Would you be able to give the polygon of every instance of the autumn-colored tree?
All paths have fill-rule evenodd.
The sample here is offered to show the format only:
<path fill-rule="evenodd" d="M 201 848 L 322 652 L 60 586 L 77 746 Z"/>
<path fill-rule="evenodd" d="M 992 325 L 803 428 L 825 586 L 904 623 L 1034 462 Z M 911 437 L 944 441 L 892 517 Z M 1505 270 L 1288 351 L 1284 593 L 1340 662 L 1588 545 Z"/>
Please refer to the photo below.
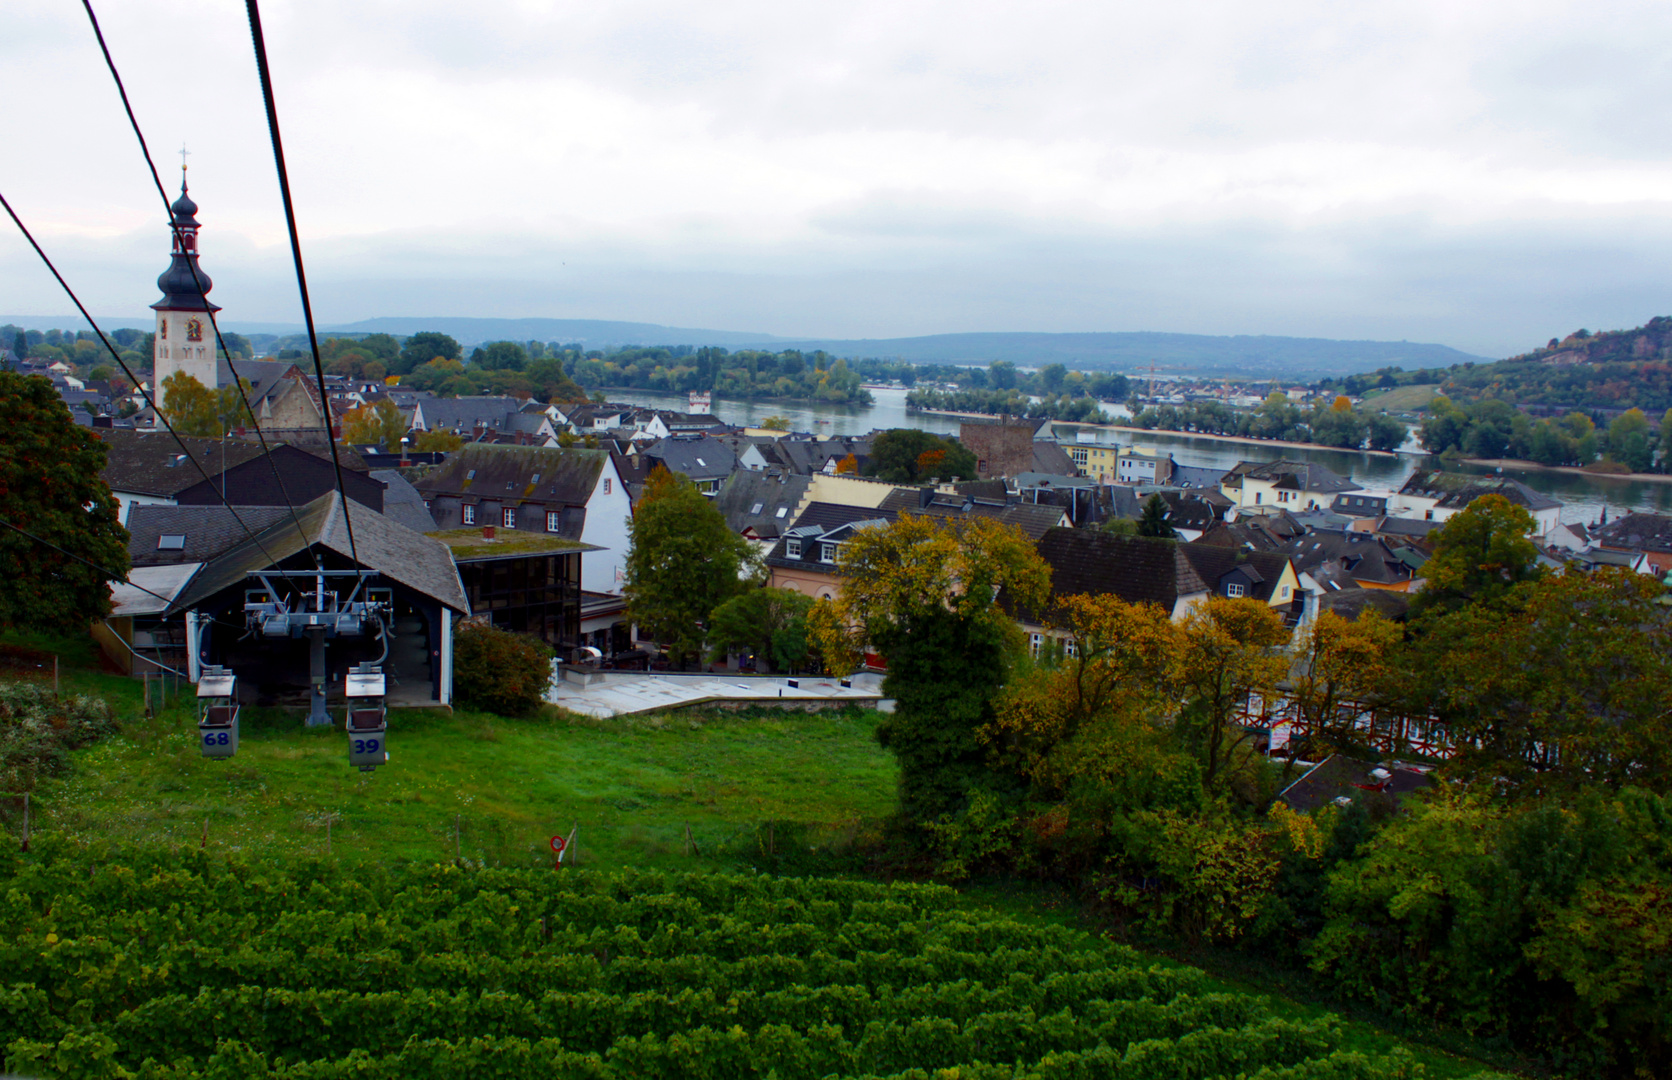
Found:
<path fill-rule="evenodd" d="M 1307 627 L 1298 644 L 1290 690 L 1301 725 L 1315 748 L 1311 751 L 1316 760 L 1331 752 L 1375 757 L 1355 720 L 1364 711 L 1385 703 L 1390 689 L 1393 654 L 1401 639 L 1401 627 L 1367 607 L 1357 620 L 1349 621 L 1329 609 L 1319 612 Z"/>
<path fill-rule="evenodd" d="M 836 472 L 839 475 L 856 474 L 859 466 L 857 457 L 851 453 L 837 461 Z"/>
<path fill-rule="evenodd" d="M 1469 603 L 1494 598 L 1515 584 L 1539 576 L 1538 551 L 1530 537 L 1537 525 L 1530 512 L 1496 493 L 1480 496 L 1446 522 L 1439 531 L 1434 555 L 1423 567 L 1426 584 L 1413 603 L 1413 612 L 1451 611 Z"/>
<path fill-rule="evenodd" d="M 448 431 L 431 430 L 418 432 L 412 436 L 411 449 L 415 452 L 453 452 L 463 447 L 463 438 L 459 435 Z"/>
<path fill-rule="evenodd" d="M 1171 720 L 1175 697 L 1172 691 L 1180 634 L 1165 610 L 1154 604 L 1130 604 L 1111 594 L 1066 596 L 1049 618 L 1052 629 L 1068 638 L 1062 658 L 1007 686 L 995 706 L 994 719 L 980 732 L 997 768 L 1029 777 L 1035 797 L 1063 797 L 1077 780 L 1090 779 L 1106 788 L 1131 785 L 1130 773 L 1155 756 L 1157 740 Z"/>
<path fill-rule="evenodd" d="M 978 731 L 992 720 L 992 700 L 1004 683 L 1022 641 L 1020 628 L 998 603 L 1000 593 L 1017 606 L 1038 611 L 1048 596 L 1050 569 L 1020 530 L 983 517 L 957 523 L 907 514 L 891 524 L 864 529 L 842 544 L 836 561 L 843 588 L 836 601 L 814 609 L 813 626 L 828 664 L 851 663 L 866 646 L 879 650 L 889 665 L 882 691 L 896 701 L 896 710 L 878 726 L 878 738 L 901 762 L 900 811 L 907 820 L 924 821 L 957 811 L 985 773 Z"/>
<path fill-rule="evenodd" d="M 1234 778 L 1253 754 L 1254 732 L 1238 722 L 1239 712 L 1252 697 L 1270 701 L 1289 666 L 1289 656 L 1280 648 L 1289 640 L 1289 632 L 1272 608 L 1256 599 L 1212 597 L 1192 607 L 1179 627 L 1178 682 L 1184 704 L 1177 723 L 1181 738 L 1200 755 L 1204 787 L 1211 789 Z"/>
<path fill-rule="evenodd" d="M 788 432 L 791 428 L 790 421 L 785 417 L 774 415 L 765 418 L 759 421 L 757 426 L 762 429 Z M 1671 409 L 1668 414 L 1672 414 Z"/>
<path fill-rule="evenodd" d="M 161 407 L 164 416 L 176 434 L 205 437 L 223 437 L 227 429 L 221 421 L 221 403 L 216 392 L 209 389 L 193 376 L 182 370 L 174 373 L 163 380 L 161 387 Z"/>
<path fill-rule="evenodd" d="M 343 416 L 343 441 L 350 444 L 382 446 L 388 452 L 398 452 L 401 437 L 407 434 L 408 427 L 406 419 L 397 405 L 392 400 L 384 399 L 370 406 L 363 406 L 350 411 Z"/>

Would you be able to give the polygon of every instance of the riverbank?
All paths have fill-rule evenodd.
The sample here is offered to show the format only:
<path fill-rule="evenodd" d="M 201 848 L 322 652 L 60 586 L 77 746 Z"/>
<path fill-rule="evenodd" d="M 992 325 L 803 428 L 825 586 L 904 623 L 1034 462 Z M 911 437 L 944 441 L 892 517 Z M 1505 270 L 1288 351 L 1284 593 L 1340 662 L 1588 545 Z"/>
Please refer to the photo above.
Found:
<path fill-rule="evenodd" d="M 1582 467 L 1564 466 L 1550 466 L 1522 459 L 1466 459 L 1464 463 L 1472 466 L 1495 469 L 1563 474 L 1581 477 L 1592 480 L 1604 480 L 1643 483 L 1672 484 L 1672 474 L 1650 473 L 1613 473 L 1589 471 Z"/>

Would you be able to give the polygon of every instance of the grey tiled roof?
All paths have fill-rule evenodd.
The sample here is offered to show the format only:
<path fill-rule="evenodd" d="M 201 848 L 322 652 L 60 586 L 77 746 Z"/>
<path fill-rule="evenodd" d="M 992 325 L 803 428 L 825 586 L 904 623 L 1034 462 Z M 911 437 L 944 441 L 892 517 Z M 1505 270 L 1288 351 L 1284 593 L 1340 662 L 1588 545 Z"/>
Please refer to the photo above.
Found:
<path fill-rule="evenodd" d="M 203 481 L 206 472 L 211 478 L 226 468 L 262 457 L 260 444 L 245 441 L 184 437 L 179 442 L 165 430 L 150 432 L 115 429 L 101 430 L 98 437 L 108 448 L 107 464 L 100 475 L 113 490 L 162 497 L 171 497 Z M 189 461 L 180 460 L 186 452 L 202 466 L 202 472 Z"/>
<path fill-rule="evenodd" d="M 1181 549 L 1184 545 L 1162 540 L 1116 535 L 1096 530 L 1052 528 L 1038 541 L 1038 551 L 1052 569 L 1052 595 L 1057 598 L 1078 594 L 1115 595 L 1130 603 L 1155 602 L 1171 612 L 1178 598 L 1207 591 L 1209 587 Z"/>
<path fill-rule="evenodd" d="M 241 583 L 252 572 L 262 570 L 314 546 L 327 549 L 345 558 L 352 558 L 347 521 L 353 521 L 353 549 L 358 555 L 360 564 L 466 615 L 471 610 L 452 557 L 446 545 L 403 526 L 351 500 L 345 504 L 334 490 L 298 509 L 301 531 L 287 517 L 207 563 L 170 606 L 169 613 L 185 610 L 223 590 Z"/>
<path fill-rule="evenodd" d="M 226 506 L 179 506 L 167 504 L 137 505 L 130 507 L 127 525 L 129 533 L 128 551 L 133 566 L 151 566 L 210 561 L 249 538 L 244 526 L 257 534 L 277 523 L 291 521 L 288 507 L 236 507 L 236 514 Z M 182 537 L 180 549 L 159 550 L 159 539 L 162 535 Z"/>
<path fill-rule="evenodd" d="M 383 508 L 384 516 L 414 531 L 427 532 L 434 530 L 436 525 L 429 511 L 425 508 L 423 496 L 397 469 L 378 469 L 370 471 L 369 475 L 385 485 Z"/>
<path fill-rule="evenodd" d="M 1247 595 L 1268 602 L 1275 598 L 1281 603 L 1285 598 L 1272 596 L 1291 561 L 1284 555 L 1276 552 L 1252 551 L 1195 543 L 1179 544 L 1182 552 L 1204 581 L 1215 586 L 1234 570 L 1240 568 L 1246 569 L 1250 580 Z"/>
<path fill-rule="evenodd" d="M 572 448 L 469 444 L 449 456 L 446 462 L 413 485 L 425 499 L 441 495 L 468 496 L 510 502 L 561 502 L 582 507 L 589 501 L 609 452 Z"/>
<path fill-rule="evenodd" d="M 1353 532 L 1314 531 L 1294 539 L 1277 550 L 1289 556 L 1298 570 L 1308 572 L 1326 562 L 1340 567 L 1358 581 L 1394 584 L 1410 580 L 1413 575 L 1412 568 L 1380 539 L 1370 534 Z"/>
<path fill-rule="evenodd" d="M 758 538 L 767 539 L 777 537 L 793 523 L 796 509 L 811 484 L 811 478 L 778 472 L 740 470 L 733 473 L 715 497 L 716 506 L 726 518 L 729 527 L 738 534 L 750 528 Z"/>
<path fill-rule="evenodd" d="M 1597 541 L 1607 546 L 1636 551 L 1672 552 L 1672 517 L 1646 512 L 1632 512 L 1594 529 L 1592 535 Z"/>
<path fill-rule="evenodd" d="M 1437 507 L 1463 509 L 1483 494 L 1497 494 L 1531 511 L 1554 509 L 1564 505 L 1560 501 L 1544 495 L 1509 477 L 1450 473 L 1437 470 L 1419 470 L 1412 474 L 1401 489 L 1401 494 L 1437 499 Z"/>
<path fill-rule="evenodd" d="M 646 451 L 646 456 L 660 460 L 671 471 L 684 474 L 692 480 L 717 480 L 730 476 L 737 468 L 737 457 L 723 441 L 704 437 L 688 438 L 675 437 L 663 440 Z"/>

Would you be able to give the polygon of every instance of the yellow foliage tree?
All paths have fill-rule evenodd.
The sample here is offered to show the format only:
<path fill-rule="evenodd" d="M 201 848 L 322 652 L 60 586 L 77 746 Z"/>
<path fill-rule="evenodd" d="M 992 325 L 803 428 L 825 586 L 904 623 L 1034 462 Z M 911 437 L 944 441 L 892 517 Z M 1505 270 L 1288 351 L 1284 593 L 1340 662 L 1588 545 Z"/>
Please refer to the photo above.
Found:
<path fill-rule="evenodd" d="M 220 417 L 220 404 L 217 394 L 185 371 L 178 371 L 163 380 L 161 387 L 161 409 L 169 424 L 177 434 L 204 437 L 222 437 L 226 431 Z"/>
<path fill-rule="evenodd" d="M 1197 750 L 1202 765 L 1204 786 L 1209 789 L 1235 776 L 1252 758 L 1254 733 L 1239 722 L 1238 715 L 1252 696 L 1270 700 L 1291 659 L 1283 647 L 1290 636 L 1278 615 L 1266 603 L 1248 598 L 1212 597 L 1193 607 L 1179 626 L 1178 683 L 1184 702 L 1177 721 L 1180 736 Z"/>
<path fill-rule="evenodd" d="M 363 406 L 350 411 L 343 418 L 343 442 L 360 445 L 367 444 L 382 446 L 388 452 L 398 451 L 400 438 L 407 433 L 408 427 L 405 416 L 394 402 L 384 399 L 371 406 Z"/>
<path fill-rule="evenodd" d="M 1363 709 L 1378 706 L 1386 696 L 1390 674 L 1389 658 L 1402 636 L 1399 626 L 1368 607 L 1356 621 L 1349 621 L 1329 610 L 1318 613 L 1298 643 L 1291 693 L 1301 724 L 1316 747 L 1312 752 L 1317 755 L 1332 752 L 1363 753 L 1365 741 L 1356 730 L 1355 718 Z"/>

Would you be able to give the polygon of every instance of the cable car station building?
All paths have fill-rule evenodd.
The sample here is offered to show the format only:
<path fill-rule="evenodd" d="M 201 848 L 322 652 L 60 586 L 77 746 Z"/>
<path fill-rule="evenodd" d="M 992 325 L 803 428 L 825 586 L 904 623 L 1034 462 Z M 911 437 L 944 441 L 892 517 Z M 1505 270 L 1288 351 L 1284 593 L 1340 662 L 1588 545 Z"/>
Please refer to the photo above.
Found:
<path fill-rule="evenodd" d="M 352 667 L 379 663 L 387 677 L 390 706 L 450 705 L 454 618 L 470 615 L 470 607 L 449 547 L 332 491 L 297 509 L 295 516 L 268 508 L 265 526 L 199 564 L 160 615 L 165 621 L 184 615 L 188 677 L 195 683 L 206 664 L 235 671 L 246 699 L 276 703 L 285 694 L 307 686 L 322 709 L 326 688 L 342 688 Z"/>

